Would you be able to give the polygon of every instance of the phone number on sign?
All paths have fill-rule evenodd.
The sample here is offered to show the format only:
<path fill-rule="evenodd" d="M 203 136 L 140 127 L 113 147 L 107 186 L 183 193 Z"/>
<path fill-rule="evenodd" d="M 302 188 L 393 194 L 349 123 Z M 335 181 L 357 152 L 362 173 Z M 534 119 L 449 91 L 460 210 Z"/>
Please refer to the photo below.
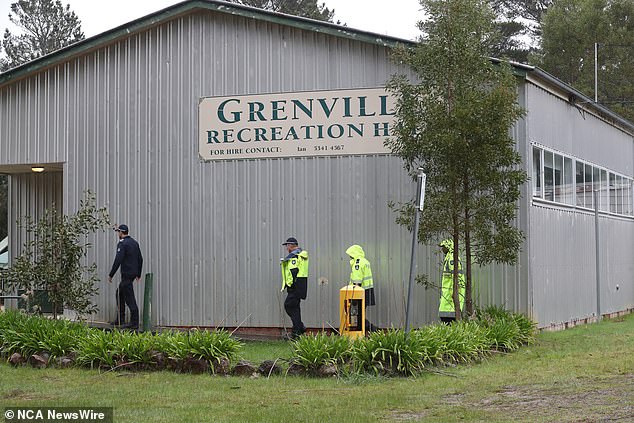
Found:
<path fill-rule="evenodd" d="M 335 145 L 333 146 L 314 146 L 314 151 L 329 151 L 327 150 L 336 151 L 340 151 L 344 150 L 344 145 Z"/>

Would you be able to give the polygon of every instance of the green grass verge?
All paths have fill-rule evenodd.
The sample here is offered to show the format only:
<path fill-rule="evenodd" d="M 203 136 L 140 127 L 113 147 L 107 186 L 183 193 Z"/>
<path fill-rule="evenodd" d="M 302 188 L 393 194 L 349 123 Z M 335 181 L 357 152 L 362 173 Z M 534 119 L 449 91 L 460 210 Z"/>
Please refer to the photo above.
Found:
<path fill-rule="evenodd" d="M 629 420 L 634 418 L 634 322 L 634 315 L 597 324 L 578 327 L 567 331 L 539 334 L 535 343 L 510 354 L 497 353 L 481 362 L 453 367 L 431 367 L 416 378 L 387 378 L 367 376 L 333 379 L 320 379 L 300 377 L 243 378 L 177 374 L 170 372 L 104 372 L 82 369 L 48 369 L 15 368 L 0 363 L 0 406 L 114 406 L 116 422 L 189 422 L 212 421 L 226 422 L 337 421 L 357 422 L 376 421 L 415 421 L 438 422 L 467 421 L 505 422 Z M 254 361 L 292 355 L 289 344 L 281 342 L 252 343 L 248 342 L 241 353 L 242 357 Z"/>

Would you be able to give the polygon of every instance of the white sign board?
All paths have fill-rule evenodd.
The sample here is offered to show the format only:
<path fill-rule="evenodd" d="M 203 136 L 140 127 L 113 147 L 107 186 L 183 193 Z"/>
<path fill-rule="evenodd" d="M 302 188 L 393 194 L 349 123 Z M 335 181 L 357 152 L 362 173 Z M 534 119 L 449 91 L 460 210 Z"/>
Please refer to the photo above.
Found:
<path fill-rule="evenodd" d="M 422 213 L 424 206 L 425 195 L 426 179 L 426 174 L 422 172 L 420 176 L 421 180 L 421 189 L 419 203 L 419 209 Z"/>
<path fill-rule="evenodd" d="M 390 136 L 394 118 L 394 97 L 383 88 L 306 92 L 202 98 L 199 105 L 199 156 L 204 160 L 279 158 L 285 157 L 390 154 L 383 142 Z"/>

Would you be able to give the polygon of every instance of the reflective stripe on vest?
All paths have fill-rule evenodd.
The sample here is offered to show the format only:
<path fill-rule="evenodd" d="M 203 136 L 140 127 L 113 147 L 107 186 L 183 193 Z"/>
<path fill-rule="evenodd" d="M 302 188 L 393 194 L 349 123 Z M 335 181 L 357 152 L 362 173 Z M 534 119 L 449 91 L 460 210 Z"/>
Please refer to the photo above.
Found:
<path fill-rule="evenodd" d="M 373 288 L 373 279 L 370 264 L 368 260 L 364 258 L 358 258 L 350 260 L 351 269 L 350 280 L 349 284 L 352 285 L 352 284 L 359 285 L 365 289 Z"/>

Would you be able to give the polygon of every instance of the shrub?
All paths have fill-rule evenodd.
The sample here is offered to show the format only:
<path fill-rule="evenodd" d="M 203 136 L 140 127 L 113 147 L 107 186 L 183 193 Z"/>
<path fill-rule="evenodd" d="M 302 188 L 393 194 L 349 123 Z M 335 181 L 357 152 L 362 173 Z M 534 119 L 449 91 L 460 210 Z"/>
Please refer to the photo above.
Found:
<path fill-rule="evenodd" d="M 224 330 L 207 331 L 197 330 L 178 332 L 165 332 L 156 336 L 157 345 L 156 349 L 165 353 L 172 359 L 182 360 L 192 357 L 198 359 L 204 359 L 212 363 L 223 359 L 233 360 L 242 347 L 242 343 L 231 337 L 231 334 Z"/>
<path fill-rule="evenodd" d="M 79 342 L 76 360 L 77 364 L 92 367 L 107 367 L 111 368 L 115 366 L 116 360 L 114 356 L 115 349 L 114 332 L 108 332 L 91 330 Z"/>
<path fill-rule="evenodd" d="M 368 337 L 357 340 L 354 344 L 353 355 L 358 371 L 368 371 L 378 374 L 394 373 L 410 375 L 420 371 L 426 363 L 431 361 L 426 349 L 422 341 L 422 337 L 416 336 L 415 331 L 408 337 L 403 330 L 389 330 L 384 332 L 373 332 Z"/>
<path fill-rule="evenodd" d="M 293 362 L 308 370 L 315 370 L 324 365 L 333 365 L 337 366 L 341 364 L 351 356 L 351 341 L 346 337 L 331 335 L 321 333 L 317 335 L 305 335 L 300 337 L 292 343 L 293 353 L 294 353 Z"/>

